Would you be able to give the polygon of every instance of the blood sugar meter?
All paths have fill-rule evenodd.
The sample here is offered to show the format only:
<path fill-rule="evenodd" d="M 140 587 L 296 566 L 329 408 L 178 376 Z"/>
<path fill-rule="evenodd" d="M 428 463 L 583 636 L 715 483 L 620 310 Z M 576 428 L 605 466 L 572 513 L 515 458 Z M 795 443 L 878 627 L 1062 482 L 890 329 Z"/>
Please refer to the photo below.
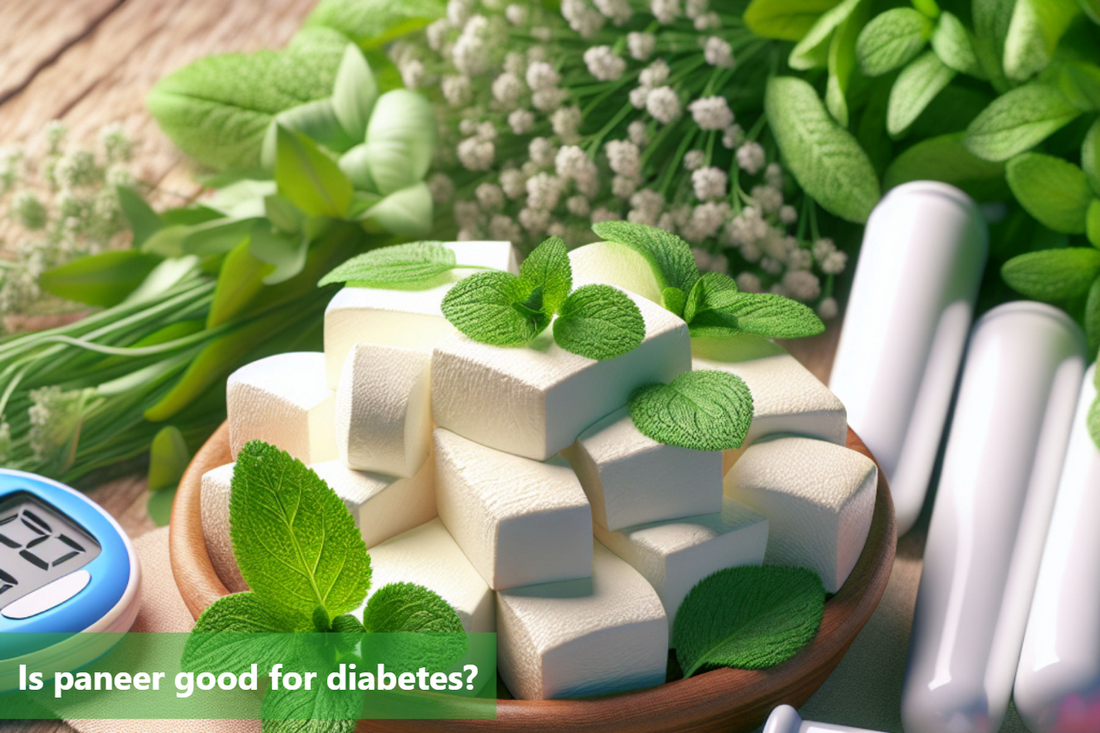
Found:
<path fill-rule="evenodd" d="M 72 669 L 85 665 L 109 649 L 102 645 L 116 639 L 101 636 L 99 642 L 72 636 L 59 643 L 57 634 L 75 635 L 81 632 L 128 632 L 139 609 L 140 569 L 130 540 L 110 515 L 82 494 L 55 481 L 29 473 L 0 468 L 0 690 L 14 688 L 12 673 L 21 664 L 70 662 Z M 44 637 L 37 633 L 12 633 L 8 632 L 44 632 L 53 635 Z"/>

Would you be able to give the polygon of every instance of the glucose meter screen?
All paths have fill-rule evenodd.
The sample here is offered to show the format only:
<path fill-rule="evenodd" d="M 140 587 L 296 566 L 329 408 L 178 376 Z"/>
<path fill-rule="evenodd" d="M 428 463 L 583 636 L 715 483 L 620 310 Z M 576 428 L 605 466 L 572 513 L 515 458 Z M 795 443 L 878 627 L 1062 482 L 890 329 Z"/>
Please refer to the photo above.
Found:
<path fill-rule="evenodd" d="M 78 524 L 57 510 L 28 493 L 20 492 L 0 501 L 0 608 L 86 565 L 99 555 L 101 548 L 94 538 Z"/>

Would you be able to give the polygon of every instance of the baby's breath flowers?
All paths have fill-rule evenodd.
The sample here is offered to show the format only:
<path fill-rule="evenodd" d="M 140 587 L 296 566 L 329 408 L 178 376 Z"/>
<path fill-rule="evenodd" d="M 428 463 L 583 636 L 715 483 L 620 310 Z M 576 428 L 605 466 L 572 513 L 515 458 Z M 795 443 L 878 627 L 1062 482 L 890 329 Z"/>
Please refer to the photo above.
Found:
<path fill-rule="evenodd" d="M 734 273 L 743 291 L 778 293 L 815 305 L 823 318 L 836 316 L 832 280 L 846 268 L 845 256 L 817 233 L 816 208 L 783 170 L 762 118 L 763 85 L 777 51 L 769 42 L 753 36 L 740 21 L 744 3 L 713 0 L 562 0 L 558 14 L 539 4 L 490 0 L 449 0 L 446 17 L 392 47 L 391 55 L 407 85 L 438 96 L 441 148 L 429 186 L 445 224 L 460 240 L 505 239 L 529 249 L 548 236 L 562 236 L 571 247 L 592 241 L 591 224 L 616 218 L 661 227 L 678 234 L 692 245 L 701 269 Z"/>

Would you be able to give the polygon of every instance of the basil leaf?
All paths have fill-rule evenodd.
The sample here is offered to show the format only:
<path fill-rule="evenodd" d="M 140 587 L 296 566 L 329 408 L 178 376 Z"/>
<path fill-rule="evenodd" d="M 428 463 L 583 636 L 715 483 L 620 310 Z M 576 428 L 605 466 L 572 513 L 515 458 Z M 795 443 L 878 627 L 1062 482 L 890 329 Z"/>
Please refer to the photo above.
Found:
<path fill-rule="evenodd" d="M 110 307 L 122 302 L 137 288 L 162 260 L 160 256 L 132 249 L 128 250 L 111 250 L 83 257 L 45 271 L 39 276 L 38 283 L 42 289 L 61 298 L 95 306 Z"/>
<path fill-rule="evenodd" d="M 1004 70 L 1009 79 L 1022 81 L 1044 69 L 1050 62 L 1059 41 L 1081 9 L 1075 0 L 1016 0 L 1004 45 Z"/>
<path fill-rule="evenodd" d="M 1028 213 L 1052 230 L 1069 234 L 1080 234 L 1085 232 L 1088 207 L 1094 198 L 1085 173 L 1078 167 L 1061 158 L 1037 153 L 1024 153 L 1010 160 L 1006 168 L 1006 178 L 1015 197 Z"/>
<path fill-rule="evenodd" d="M 408 239 L 422 238 L 430 235 L 433 219 L 433 202 L 429 188 L 422 182 L 389 195 L 356 217 L 368 233 L 385 233 Z"/>
<path fill-rule="evenodd" d="M 791 77 L 774 77 L 769 80 L 765 96 L 765 108 L 767 119 L 789 169 L 805 191 L 829 212 L 853 222 L 865 222 L 880 197 L 877 175 L 866 154 L 852 135 L 838 125 L 826 111 L 813 88 L 807 82 Z"/>
<path fill-rule="evenodd" d="M 442 302 L 442 311 L 447 320 L 461 332 L 474 341 L 499 346 L 518 346 L 526 344 L 541 332 L 547 325 L 545 320 L 525 317 L 513 305 L 523 303 L 525 298 L 519 278 L 507 272 L 492 271 L 473 275 L 460 280 L 447 294 Z"/>
<path fill-rule="evenodd" d="M 366 547 L 344 502 L 311 470 L 286 452 L 261 441 L 251 441 L 238 454 L 231 483 L 230 512 L 231 537 L 235 555 L 243 577 L 259 600 L 269 607 L 277 608 L 285 617 L 309 621 L 316 606 L 323 606 L 331 617 L 351 611 L 360 605 L 370 585 L 371 567 Z"/>
<path fill-rule="evenodd" d="M 365 138 L 367 128 L 379 91 L 377 83 L 366 59 L 357 46 L 349 44 L 346 49 L 336 77 L 332 100 L 335 116 L 350 139 L 357 143 L 362 142 Z"/>
<path fill-rule="evenodd" d="M 342 155 L 338 162 L 339 167 L 352 182 L 355 190 L 377 193 L 378 187 L 371 172 L 370 161 L 371 152 L 365 143 L 355 146 Z"/>
<path fill-rule="evenodd" d="M 436 147 L 437 125 L 431 104 L 421 95 L 402 89 L 386 92 L 376 102 L 366 132 L 366 154 L 370 173 L 379 194 L 387 195 L 420 182 L 428 172 Z"/>
<path fill-rule="evenodd" d="M 351 183 L 334 162 L 317 148 L 316 144 L 300 133 L 278 127 L 276 135 L 277 150 L 275 168 L 275 178 L 280 196 L 284 196 L 307 215 L 340 218 L 347 212 L 352 200 L 353 189 Z"/>
<path fill-rule="evenodd" d="M 437 242 L 418 242 L 375 249 L 353 258 L 337 267 L 320 280 L 319 287 L 333 283 L 355 281 L 360 287 L 384 287 L 388 285 L 421 282 L 431 280 L 456 267 L 456 257 L 454 251 Z"/>
<path fill-rule="evenodd" d="M 147 240 L 164 226 L 162 219 L 132 187 L 126 186 L 116 186 L 116 192 L 120 206 L 130 226 L 133 236 L 132 247 L 138 248 Z"/>
<path fill-rule="evenodd" d="M 933 50 L 944 64 L 958 72 L 981 78 L 984 76 L 974 45 L 974 40 L 970 32 L 957 16 L 947 11 L 943 11 L 938 19 L 936 27 L 930 39 Z"/>
<path fill-rule="evenodd" d="M 591 284 L 582 287 L 571 293 L 562 306 L 553 328 L 555 342 L 562 348 L 571 353 L 595 360 L 606 360 L 628 353 L 644 341 L 646 331 L 644 319 L 637 305 L 623 292 L 609 285 Z"/>
<path fill-rule="evenodd" d="M 180 480 L 190 461 L 190 454 L 182 434 L 177 427 L 169 425 L 158 430 L 151 443 L 147 483 L 149 491 L 155 492 L 177 487 Z"/>
<path fill-rule="evenodd" d="M 1010 194 L 1004 179 L 1005 164 L 983 160 L 972 154 L 963 143 L 965 131 L 924 140 L 910 147 L 896 157 L 884 174 L 883 187 L 889 189 L 910 181 L 923 180 L 937 180 L 956 186 L 978 201 L 988 201 L 1002 199 Z"/>
<path fill-rule="evenodd" d="M 523 262 L 520 269 L 520 279 L 524 287 L 541 290 L 541 310 L 547 314 L 553 314 L 558 312 L 572 288 L 572 278 L 571 267 L 564 241 L 552 236 L 536 247 Z"/>
<path fill-rule="evenodd" d="M 905 67 L 898 76 L 891 90 L 888 106 L 887 129 L 890 135 L 897 137 L 905 133 L 933 99 L 952 81 L 956 72 L 942 62 L 935 52 L 928 51 Z"/>
<path fill-rule="evenodd" d="M 1081 164 L 1095 195 L 1100 196 L 1100 118 L 1092 124 L 1086 135 L 1082 147 Z"/>
<path fill-rule="evenodd" d="M 677 236 L 659 228 L 621 221 L 609 221 L 593 225 L 592 229 L 602 240 L 628 246 L 646 258 L 658 279 L 661 288 L 674 287 L 688 293 L 700 275 L 689 245 Z"/>
<path fill-rule="evenodd" d="M 873 18 L 861 31 L 856 46 L 856 55 L 863 73 L 869 76 L 878 76 L 902 67 L 917 55 L 930 37 L 934 27 L 929 18 L 914 9 L 902 7 L 888 10 Z"/>
<path fill-rule="evenodd" d="M 830 10 L 837 4 L 837 0 L 753 0 L 743 14 L 744 23 L 755 35 L 765 38 L 792 41 L 797 41 L 807 34 L 818 21 L 821 15 Z"/>
<path fill-rule="evenodd" d="M 807 70 L 824 66 L 827 64 L 829 50 L 834 33 L 849 17 L 862 0 L 845 0 L 820 16 L 791 52 L 788 62 L 791 67 L 798 70 Z"/>
<path fill-rule="evenodd" d="M 667 385 L 658 383 L 643 385 L 630 395 L 629 408 L 633 423 L 641 433 L 660 443 L 696 450 L 715 451 L 739 448 L 747 434 L 753 415 L 753 400 L 748 388 L 742 379 L 727 372 L 708 370 L 697 370 L 680 374 Z"/>
<path fill-rule="evenodd" d="M 990 161 L 1004 161 L 1034 146 L 1079 116 L 1080 111 L 1070 103 L 1059 90 L 1049 85 L 1035 82 L 1017 88 L 1004 94 L 992 102 L 968 127 L 966 141 L 967 148 L 977 156 Z"/>
<path fill-rule="evenodd" d="M 1002 277 L 1008 285 L 1027 297 L 1048 302 L 1057 302 L 1086 295 L 1100 272 L 1100 251 L 1091 248 L 1076 247 L 1032 252 L 1017 256 L 1005 263 L 1001 270 Z"/>
<path fill-rule="evenodd" d="M 695 317 L 693 335 L 722 335 L 706 332 L 711 328 L 728 328 L 731 321 L 735 324 L 737 330 L 770 338 L 799 338 L 816 335 L 824 331 L 824 324 L 811 308 L 794 300 L 770 293 L 754 294 L 727 294 L 706 318 Z"/>
<path fill-rule="evenodd" d="M 808 569 L 782 566 L 745 566 L 721 570 L 700 581 L 686 596 L 677 614 L 672 636 L 677 658 L 687 678 L 701 670 L 719 667 L 747 669 L 765 669 L 788 660 L 813 639 L 817 633 L 823 613 L 826 594 L 818 574 Z"/>

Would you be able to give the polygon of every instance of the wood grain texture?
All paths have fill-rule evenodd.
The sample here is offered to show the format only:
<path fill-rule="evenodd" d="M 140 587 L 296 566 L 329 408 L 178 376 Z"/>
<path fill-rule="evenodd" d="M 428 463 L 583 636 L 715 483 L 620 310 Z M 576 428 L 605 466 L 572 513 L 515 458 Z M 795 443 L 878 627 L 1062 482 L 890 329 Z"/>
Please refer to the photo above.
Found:
<path fill-rule="evenodd" d="M 880 470 L 874 517 L 867 542 L 854 570 L 841 590 L 826 602 L 821 627 L 813 642 L 784 664 L 762 671 L 722 669 L 644 690 L 599 699 L 540 701 L 499 700 L 496 721 L 362 721 L 357 733 L 489 730 L 516 733 L 560 728 L 583 732 L 619 730 L 634 733 L 735 733 L 753 731 L 779 703 L 799 707 L 820 686 L 840 662 L 852 641 L 870 618 L 889 581 L 897 539 L 893 507 L 886 480 Z M 193 458 L 181 483 L 174 503 L 169 541 L 173 573 L 187 607 L 195 618 L 218 597 L 229 594 L 210 563 L 202 533 L 200 498 L 202 473 L 230 462 L 227 424 L 223 425 Z M 849 429 L 847 447 L 873 458 L 863 442 Z"/>

